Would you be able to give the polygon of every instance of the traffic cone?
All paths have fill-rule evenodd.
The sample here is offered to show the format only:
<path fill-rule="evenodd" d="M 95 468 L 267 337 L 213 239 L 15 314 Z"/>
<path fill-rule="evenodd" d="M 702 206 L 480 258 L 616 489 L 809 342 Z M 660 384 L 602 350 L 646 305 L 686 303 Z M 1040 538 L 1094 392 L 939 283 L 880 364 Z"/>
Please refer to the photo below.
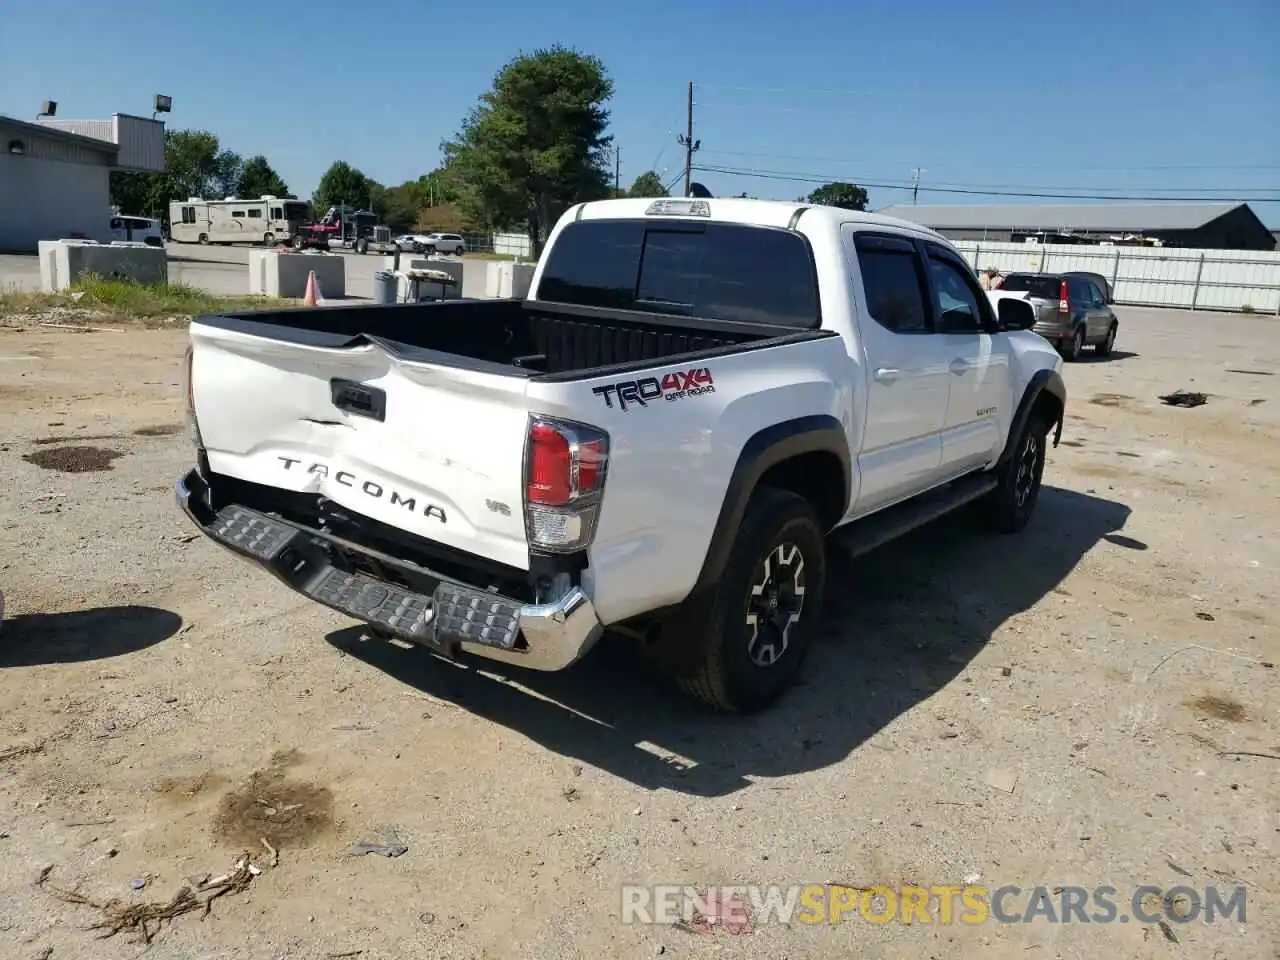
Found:
<path fill-rule="evenodd" d="M 309 272 L 304 298 L 304 305 L 313 307 L 318 305 L 318 297 L 317 278 L 314 270 Z"/>

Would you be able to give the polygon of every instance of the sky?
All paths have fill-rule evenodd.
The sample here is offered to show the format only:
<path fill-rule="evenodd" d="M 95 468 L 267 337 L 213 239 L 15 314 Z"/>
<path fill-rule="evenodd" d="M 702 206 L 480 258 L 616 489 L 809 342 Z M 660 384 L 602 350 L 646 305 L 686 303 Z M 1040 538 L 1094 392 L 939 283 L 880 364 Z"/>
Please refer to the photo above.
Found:
<path fill-rule="evenodd" d="M 729 3 L 724 0 L 654 0 L 633 6 L 608 2 L 428 3 L 418 0 L 289 3 L 68 0 L 55 4 L 0 0 L 0 113 L 32 119 L 44 98 L 58 101 L 59 118 L 105 117 L 116 111 L 149 115 L 154 93 L 173 96 L 169 127 L 210 130 L 241 155 L 265 154 L 296 195 L 309 196 L 329 163 L 343 159 L 390 186 L 437 167 L 440 149 L 509 58 L 558 43 L 600 57 L 615 84 L 610 126 L 620 150 L 623 187 L 650 168 L 669 182 L 680 178 L 688 82 L 695 84 L 695 165 L 709 168 L 694 175 L 714 193 L 794 200 L 828 179 L 868 183 L 872 208 L 910 201 L 913 172 L 919 168 L 919 203 L 1069 202 L 943 192 L 960 190 L 1242 199 L 1280 196 L 1280 4 L 1274 0 L 995 0 L 961 3 L 889 0 Z M 1266 224 L 1280 229 L 1280 202 L 1252 202 Z"/>

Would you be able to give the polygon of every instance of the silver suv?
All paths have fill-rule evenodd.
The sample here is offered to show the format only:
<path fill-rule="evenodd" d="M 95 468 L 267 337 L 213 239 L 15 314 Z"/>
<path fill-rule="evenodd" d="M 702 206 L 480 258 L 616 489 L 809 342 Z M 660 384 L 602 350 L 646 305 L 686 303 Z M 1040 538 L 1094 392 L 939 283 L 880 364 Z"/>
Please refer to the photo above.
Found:
<path fill-rule="evenodd" d="M 1118 330 L 1118 320 L 1098 282 L 1087 276 L 1070 273 L 1011 273 L 998 285 L 1001 292 L 1026 292 L 1026 299 L 1037 309 L 1034 331 L 1054 343 L 1067 361 L 1079 361 L 1086 345 L 1092 345 L 1097 356 L 1107 356 L 1112 352 Z"/>
<path fill-rule="evenodd" d="M 464 239 L 461 235 L 449 233 L 432 233 L 425 238 L 424 246 L 427 253 L 451 253 L 460 256 L 466 251 L 466 244 Z"/>

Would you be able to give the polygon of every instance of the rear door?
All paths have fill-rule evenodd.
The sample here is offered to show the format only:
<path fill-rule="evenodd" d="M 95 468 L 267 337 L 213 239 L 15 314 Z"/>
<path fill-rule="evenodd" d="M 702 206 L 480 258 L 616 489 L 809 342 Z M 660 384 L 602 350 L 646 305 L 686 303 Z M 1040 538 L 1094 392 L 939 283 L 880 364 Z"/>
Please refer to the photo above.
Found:
<path fill-rule="evenodd" d="M 950 385 L 944 344 L 931 333 L 928 287 L 924 264 L 915 243 L 904 236 L 861 231 L 846 223 L 843 242 L 853 276 L 861 278 L 861 298 L 857 303 L 858 327 L 868 373 L 868 384 L 863 443 L 858 458 L 861 485 L 855 512 L 862 514 L 888 505 L 933 484 L 941 465 L 941 432 L 944 426 Z"/>

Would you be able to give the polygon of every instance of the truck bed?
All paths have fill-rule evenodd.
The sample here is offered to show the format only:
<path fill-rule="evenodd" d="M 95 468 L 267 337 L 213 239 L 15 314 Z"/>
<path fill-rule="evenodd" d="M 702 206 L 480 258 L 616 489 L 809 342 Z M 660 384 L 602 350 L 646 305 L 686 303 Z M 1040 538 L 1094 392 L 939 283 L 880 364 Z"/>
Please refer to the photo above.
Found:
<path fill-rule="evenodd" d="M 417 304 L 367 305 L 257 311 L 197 318 L 202 324 L 287 342 L 333 348 L 374 341 L 404 359 L 465 365 L 545 380 L 570 379 L 585 371 L 618 366 L 639 366 L 675 356 L 736 352 L 765 344 L 826 336 L 823 331 L 626 311 L 510 299 L 506 300 L 459 300 Z"/>

